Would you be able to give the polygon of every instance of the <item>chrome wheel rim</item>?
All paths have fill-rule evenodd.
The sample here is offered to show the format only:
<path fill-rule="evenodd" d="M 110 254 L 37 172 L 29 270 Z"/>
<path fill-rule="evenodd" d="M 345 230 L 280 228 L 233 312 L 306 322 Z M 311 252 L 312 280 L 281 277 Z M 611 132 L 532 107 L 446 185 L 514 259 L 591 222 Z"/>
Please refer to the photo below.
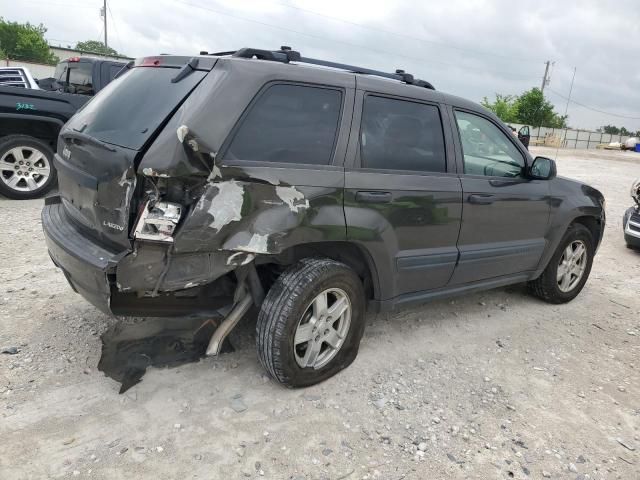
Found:
<path fill-rule="evenodd" d="M 49 161 L 44 153 L 36 148 L 25 146 L 17 146 L 7 151 L 0 159 L 0 180 L 12 190 L 26 192 L 32 192 L 42 187 L 47 181 L 51 173 L 51 169 Z"/>
<path fill-rule="evenodd" d="M 313 299 L 306 309 L 297 325 L 294 338 L 294 353 L 297 364 L 303 368 L 320 369 L 332 360 L 341 348 L 349 331 L 352 311 L 351 303 L 348 296 L 343 290 L 336 288 L 330 288 L 322 292 Z"/>
<path fill-rule="evenodd" d="M 566 293 L 574 289 L 583 277 L 586 268 L 587 260 L 587 250 L 584 242 L 577 240 L 567 245 L 560 259 L 557 271 L 557 280 L 558 286 L 561 291 Z"/>

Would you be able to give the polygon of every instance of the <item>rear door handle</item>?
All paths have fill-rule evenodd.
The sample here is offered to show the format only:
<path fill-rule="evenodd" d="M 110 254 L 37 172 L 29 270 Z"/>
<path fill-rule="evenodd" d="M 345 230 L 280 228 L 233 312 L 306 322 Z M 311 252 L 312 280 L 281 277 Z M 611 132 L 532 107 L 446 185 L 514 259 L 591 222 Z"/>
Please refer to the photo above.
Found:
<path fill-rule="evenodd" d="M 473 204 L 482 205 L 488 205 L 494 203 L 496 196 L 489 194 L 471 194 L 468 198 L 469 203 Z"/>
<path fill-rule="evenodd" d="M 357 191 L 355 197 L 356 201 L 364 203 L 390 203 L 392 199 L 392 195 L 391 192 L 379 191 Z"/>

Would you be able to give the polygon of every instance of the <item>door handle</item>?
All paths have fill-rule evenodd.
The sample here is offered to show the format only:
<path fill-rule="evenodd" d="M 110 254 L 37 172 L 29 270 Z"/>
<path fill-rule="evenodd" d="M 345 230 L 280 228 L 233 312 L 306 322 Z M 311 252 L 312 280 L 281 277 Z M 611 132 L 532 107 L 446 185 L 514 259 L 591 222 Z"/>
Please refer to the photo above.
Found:
<path fill-rule="evenodd" d="M 487 194 L 471 194 L 468 198 L 469 203 L 479 205 L 488 205 L 493 203 L 496 199 L 495 195 Z"/>
<path fill-rule="evenodd" d="M 392 195 L 391 192 L 381 191 L 357 191 L 355 197 L 356 201 L 364 203 L 390 203 L 392 199 Z"/>

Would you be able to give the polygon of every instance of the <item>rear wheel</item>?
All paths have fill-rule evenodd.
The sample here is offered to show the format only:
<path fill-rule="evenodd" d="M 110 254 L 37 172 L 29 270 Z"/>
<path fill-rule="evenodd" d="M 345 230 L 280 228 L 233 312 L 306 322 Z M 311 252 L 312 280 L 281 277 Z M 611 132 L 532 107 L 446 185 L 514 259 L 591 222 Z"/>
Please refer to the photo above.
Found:
<path fill-rule="evenodd" d="M 570 301 L 578 295 L 587 281 L 592 265 L 594 252 L 593 239 L 590 231 L 583 224 L 572 224 L 565 234 L 557 250 L 539 279 L 529 282 L 529 287 L 533 294 L 550 303 L 560 304 Z"/>
<path fill-rule="evenodd" d="M 304 259 L 283 273 L 268 292 L 259 314 L 257 325 L 257 347 L 260 361 L 273 378 L 288 387 L 303 387 L 318 383 L 330 377 L 351 364 L 357 354 L 364 327 L 364 292 L 361 281 L 354 271 L 344 264 L 328 259 Z"/>
<path fill-rule="evenodd" d="M 56 184 L 56 172 L 53 166 L 53 160 L 54 152 L 47 143 L 39 139 L 25 135 L 11 135 L 0 139 L 0 194 L 12 199 L 30 199 L 39 197 L 48 191 Z"/>

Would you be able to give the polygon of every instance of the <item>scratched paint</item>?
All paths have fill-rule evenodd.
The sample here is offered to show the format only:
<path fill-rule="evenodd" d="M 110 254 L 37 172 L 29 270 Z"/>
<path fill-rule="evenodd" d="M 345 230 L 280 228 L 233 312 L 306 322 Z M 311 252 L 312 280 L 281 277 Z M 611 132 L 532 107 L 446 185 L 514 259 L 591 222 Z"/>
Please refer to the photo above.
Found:
<path fill-rule="evenodd" d="M 177 130 L 176 132 L 178 139 L 181 143 L 183 142 L 185 137 L 189 132 L 189 128 L 185 125 L 181 125 Z"/>
<path fill-rule="evenodd" d="M 269 253 L 267 248 L 268 240 L 268 235 L 265 235 L 254 233 L 251 238 L 248 244 L 244 246 L 238 246 L 233 248 L 233 250 L 236 250 L 258 254 L 265 254 Z"/>
<path fill-rule="evenodd" d="M 242 186 L 236 181 L 229 181 L 225 182 L 216 183 L 215 186 L 219 191 L 212 200 L 208 210 L 214 219 L 209 226 L 217 232 L 230 223 L 241 219 L 241 214 L 244 198 L 244 191 Z"/>
<path fill-rule="evenodd" d="M 283 202 L 289 206 L 290 210 L 296 213 L 303 209 L 309 209 L 309 204 L 308 200 L 304 197 L 303 193 L 298 190 L 294 187 L 288 187 L 276 186 L 275 189 L 277 195 Z"/>

